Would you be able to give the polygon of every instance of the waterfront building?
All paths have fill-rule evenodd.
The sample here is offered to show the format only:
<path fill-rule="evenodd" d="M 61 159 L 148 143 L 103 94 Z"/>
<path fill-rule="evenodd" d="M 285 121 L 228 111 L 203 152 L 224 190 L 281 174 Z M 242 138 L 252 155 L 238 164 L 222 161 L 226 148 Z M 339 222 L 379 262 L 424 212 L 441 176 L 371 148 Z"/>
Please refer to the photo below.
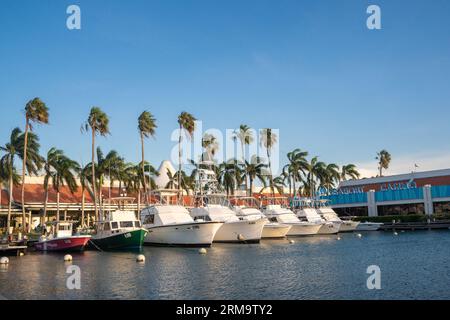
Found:
<path fill-rule="evenodd" d="M 353 180 L 342 181 L 337 189 L 330 192 L 321 192 L 321 198 L 329 200 L 332 207 L 338 214 L 343 215 L 366 216 L 377 216 L 419 214 L 431 215 L 435 214 L 450 213 L 450 169 L 437 170 L 420 172 L 413 172 L 405 174 Z"/>

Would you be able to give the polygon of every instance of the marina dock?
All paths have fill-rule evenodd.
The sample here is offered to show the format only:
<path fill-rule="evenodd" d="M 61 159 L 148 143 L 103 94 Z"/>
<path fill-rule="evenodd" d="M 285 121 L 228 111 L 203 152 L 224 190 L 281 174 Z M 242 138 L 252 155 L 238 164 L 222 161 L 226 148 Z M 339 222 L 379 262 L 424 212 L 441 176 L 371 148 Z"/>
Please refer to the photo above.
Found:
<path fill-rule="evenodd" d="M 450 229 L 450 220 L 443 220 L 439 221 L 419 222 L 406 222 L 390 223 L 386 223 L 381 226 L 381 230 L 385 231 L 404 230 L 408 230 L 412 231 L 417 230 L 429 230 L 446 229 Z"/>

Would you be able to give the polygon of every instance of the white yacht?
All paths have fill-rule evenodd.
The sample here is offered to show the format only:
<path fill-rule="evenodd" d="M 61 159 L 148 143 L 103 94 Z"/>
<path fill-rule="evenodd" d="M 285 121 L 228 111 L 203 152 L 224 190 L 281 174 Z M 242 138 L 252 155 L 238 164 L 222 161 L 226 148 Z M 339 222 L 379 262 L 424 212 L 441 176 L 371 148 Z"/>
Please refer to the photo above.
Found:
<path fill-rule="evenodd" d="M 232 209 L 230 204 L 225 196 L 216 194 L 203 197 L 202 204 L 199 206 L 192 209 L 190 213 L 195 221 L 214 221 L 223 222 L 223 225 L 219 229 L 214 238 L 214 242 L 249 243 L 259 243 L 262 236 L 262 231 L 267 221 L 265 218 L 249 219 L 240 219 Z"/>
<path fill-rule="evenodd" d="M 276 198 L 272 197 L 273 198 L 267 198 L 267 204 L 265 210 L 262 212 L 268 217 L 269 221 L 291 226 L 286 236 L 304 236 L 313 235 L 317 234 L 322 225 L 321 223 L 305 221 L 301 221 L 287 205 L 287 198 L 281 197 Z"/>
<path fill-rule="evenodd" d="M 296 213 L 298 218 L 302 221 L 307 221 L 311 223 L 321 224 L 319 230 L 317 234 L 321 235 L 328 234 L 336 234 L 340 231 L 341 223 L 338 222 L 328 221 L 321 217 L 317 210 L 314 207 L 313 209 L 311 200 L 301 200 L 297 202 L 296 206 L 299 205 L 300 207 L 299 211 Z"/>
<path fill-rule="evenodd" d="M 291 225 L 284 224 L 276 222 L 270 222 L 266 216 L 260 211 L 260 207 L 259 203 L 255 198 L 251 197 L 236 197 L 231 200 L 234 210 L 239 218 L 243 220 L 252 220 L 265 219 L 266 223 L 263 229 L 261 238 L 272 239 L 281 238 L 285 238 L 288 232 L 291 228 Z"/>
<path fill-rule="evenodd" d="M 149 245 L 174 246 L 182 246 L 197 247 L 195 246 L 210 247 L 216 234 L 224 222 L 206 220 L 202 221 L 195 221 L 190 215 L 188 210 L 183 206 L 176 204 L 178 197 L 178 193 L 173 191 L 166 190 L 162 191 L 154 192 L 159 203 L 149 206 L 141 211 L 140 216 L 143 223 L 143 227 L 147 229 L 148 233 L 145 238 L 144 244 Z"/>
<path fill-rule="evenodd" d="M 348 220 L 341 220 L 333 209 L 327 205 L 327 201 L 325 200 L 320 200 L 318 205 L 318 209 L 317 210 L 318 212 L 326 221 L 340 224 L 339 232 L 351 232 L 355 230 L 358 226 L 360 222 Z"/>

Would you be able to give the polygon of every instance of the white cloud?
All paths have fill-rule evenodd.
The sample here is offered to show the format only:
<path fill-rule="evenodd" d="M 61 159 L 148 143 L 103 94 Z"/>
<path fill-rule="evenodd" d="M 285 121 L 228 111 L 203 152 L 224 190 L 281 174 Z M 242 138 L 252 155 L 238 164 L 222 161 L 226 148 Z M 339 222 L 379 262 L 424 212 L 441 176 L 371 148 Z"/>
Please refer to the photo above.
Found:
<path fill-rule="evenodd" d="M 450 168 L 450 153 L 434 153 L 426 153 L 408 155 L 403 155 L 396 157 L 393 153 L 391 163 L 388 170 L 383 171 L 383 175 L 391 175 L 409 173 L 414 170 L 417 171 L 424 171 Z M 376 160 L 372 160 L 374 161 L 359 163 L 355 163 L 362 177 L 369 177 L 376 176 L 378 173 L 377 169 L 378 165 Z M 420 167 L 414 168 L 416 163 Z"/>

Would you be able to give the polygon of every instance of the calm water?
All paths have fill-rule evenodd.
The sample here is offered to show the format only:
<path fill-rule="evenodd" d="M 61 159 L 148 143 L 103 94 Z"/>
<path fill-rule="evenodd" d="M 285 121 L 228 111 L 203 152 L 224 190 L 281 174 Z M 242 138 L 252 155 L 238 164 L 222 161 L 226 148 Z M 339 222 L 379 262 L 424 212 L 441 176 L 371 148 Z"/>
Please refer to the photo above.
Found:
<path fill-rule="evenodd" d="M 34 253 L 23 257 L 11 257 L 9 266 L 0 266 L 0 294 L 6 299 L 450 299 L 450 231 L 421 231 L 400 233 L 396 236 L 389 232 L 379 232 L 365 233 L 361 239 L 352 234 L 342 234 L 339 242 L 335 236 L 300 238 L 292 245 L 285 240 L 275 241 L 264 241 L 259 245 L 215 245 L 209 249 L 207 255 L 199 255 L 197 249 L 163 248 L 146 247 L 143 251 L 147 259 L 145 264 L 135 263 L 136 253 L 103 253 L 91 251 L 73 255 L 73 264 L 81 268 L 81 290 L 67 290 L 66 285 L 68 263 L 63 262 L 63 255 Z M 366 286 L 367 275 L 366 270 L 369 265 L 378 265 L 381 269 L 381 290 L 368 290 Z"/>

